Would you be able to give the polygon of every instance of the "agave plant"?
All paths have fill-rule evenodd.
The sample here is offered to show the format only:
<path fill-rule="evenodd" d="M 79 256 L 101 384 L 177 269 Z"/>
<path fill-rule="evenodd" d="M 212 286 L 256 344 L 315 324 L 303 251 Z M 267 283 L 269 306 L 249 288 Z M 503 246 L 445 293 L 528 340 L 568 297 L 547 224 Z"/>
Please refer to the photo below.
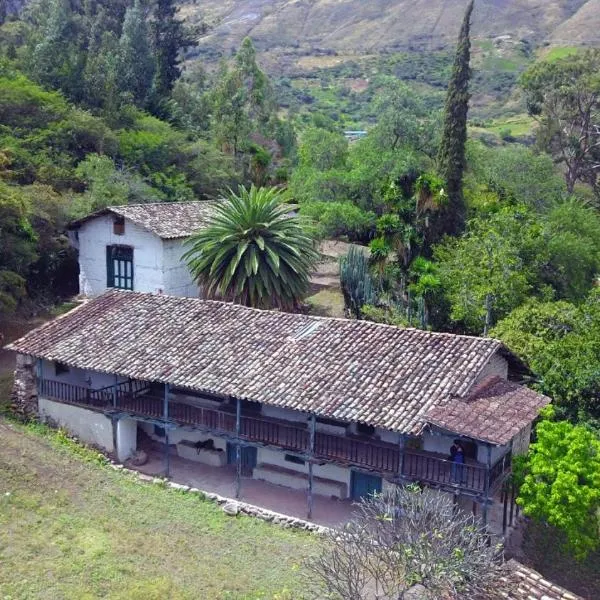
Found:
<path fill-rule="evenodd" d="M 281 191 L 275 188 L 258 188 L 253 186 L 249 189 L 242 187 L 238 193 L 230 192 L 224 202 L 216 205 L 214 214 L 206 227 L 195 234 L 188 240 L 188 249 L 184 256 L 192 274 L 209 298 L 217 298 L 259 308 L 278 308 L 292 311 L 304 297 L 309 287 L 309 274 L 318 257 L 313 241 L 303 230 L 299 218 L 290 214 L 290 207 L 284 203 Z"/>

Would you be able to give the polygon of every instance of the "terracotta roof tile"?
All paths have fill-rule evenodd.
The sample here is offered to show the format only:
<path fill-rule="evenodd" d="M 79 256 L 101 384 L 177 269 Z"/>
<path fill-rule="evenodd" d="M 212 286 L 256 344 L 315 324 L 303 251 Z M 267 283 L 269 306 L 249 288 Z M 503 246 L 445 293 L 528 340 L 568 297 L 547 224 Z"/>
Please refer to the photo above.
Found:
<path fill-rule="evenodd" d="M 507 564 L 511 568 L 512 572 L 509 578 L 511 585 L 511 591 L 505 595 L 510 600 L 582 600 L 581 597 L 574 594 L 544 579 L 539 573 L 528 567 L 514 560 L 510 560 Z"/>
<path fill-rule="evenodd" d="M 500 445 L 506 444 L 526 426 L 537 417 L 541 408 L 550 403 L 550 399 L 528 388 L 495 376 L 487 379 L 465 399 L 453 399 L 442 405 L 429 408 L 426 417 L 428 422 L 453 432 L 484 441 Z"/>
<path fill-rule="evenodd" d="M 212 214 L 215 202 L 209 201 L 199 201 L 195 202 L 169 202 L 125 205 L 121 206 L 112 206 L 89 215 L 70 224 L 70 229 L 76 229 L 89 220 L 107 214 L 113 214 L 121 216 L 164 239 L 171 239 L 187 237 L 205 225 Z"/>
<path fill-rule="evenodd" d="M 119 291 L 114 290 L 29 333 L 9 346 L 12 350 L 85 369 L 113 373 L 136 379 L 168 383 L 210 393 L 232 396 L 351 421 L 359 421 L 401 432 L 419 432 L 429 408 L 455 396 L 467 393 L 493 354 L 505 348 L 496 340 L 407 329 L 361 321 L 322 318 L 271 311 L 263 311 L 221 302 Z"/>

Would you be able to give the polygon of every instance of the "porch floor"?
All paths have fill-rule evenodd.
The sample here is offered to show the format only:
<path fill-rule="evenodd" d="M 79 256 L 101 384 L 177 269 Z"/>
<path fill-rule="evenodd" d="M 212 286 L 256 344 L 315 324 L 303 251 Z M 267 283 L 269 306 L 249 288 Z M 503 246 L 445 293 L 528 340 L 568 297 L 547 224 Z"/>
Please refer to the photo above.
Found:
<path fill-rule="evenodd" d="M 213 467 L 194 461 L 187 460 L 172 452 L 169 457 L 170 465 L 170 481 L 197 488 L 209 493 L 215 493 L 227 498 L 235 498 L 236 480 L 235 466 Z M 240 501 L 282 514 L 307 520 L 307 491 L 288 488 L 248 477 L 242 477 Z M 313 494 L 313 513 L 310 522 L 329 527 L 339 527 L 346 523 L 354 515 L 355 507 L 351 500 L 341 500 Z M 153 476 L 164 476 L 164 453 L 157 448 L 146 449 L 148 456 L 148 461 L 144 466 L 130 467 L 142 473 Z M 501 537 L 502 529 L 502 504 L 498 494 L 488 509 L 488 526 L 493 534 Z M 472 499 L 462 495 L 459 499 L 459 504 L 463 510 L 471 512 L 473 504 Z M 482 506 L 477 504 L 477 514 L 481 515 Z"/>
<path fill-rule="evenodd" d="M 235 498 L 236 482 L 236 472 L 233 466 L 213 467 L 194 461 L 186 460 L 172 453 L 169 458 L 170 462 L 170 480 L 229 498 Z M 307 495 L 305 491 L 292 489 L 247 477 L 242 477 L 240 501 L 283 514 L 302 519 L 307 519 Z M 354 508 L 350 500 L 340 500 L 315 494 L 313 494 L 313 512 L 311 522 L 328 527 L 338 527 L 347 522 L 352 516 Z M 164 454 L 152 449 L 148 454 L 149 460 L 144 466 L 131 467 L 147 475 L 160 476 L 164 475 Z"/>

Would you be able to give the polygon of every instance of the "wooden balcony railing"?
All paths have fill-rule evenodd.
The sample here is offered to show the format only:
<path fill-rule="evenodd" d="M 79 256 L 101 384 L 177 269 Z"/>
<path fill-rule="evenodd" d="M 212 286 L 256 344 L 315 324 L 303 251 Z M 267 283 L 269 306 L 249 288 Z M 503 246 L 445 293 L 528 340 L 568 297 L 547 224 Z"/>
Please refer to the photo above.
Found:
<path fill-rule="evenodd" d="M 314 443 L 314 459 L 329 461 L 355 466 L 408 480 L 459 488 L 477 492 L 485 492 L 488 473 L 486 467 L 480 464 L 457 464 L 426 452 L 407 450 L 402 453 L 399 446 L 382 442 L 335 435 L 316 431 Z M 147 386 L 127 383 L 117 385 L 117 403 L 114 407 L 115 394 L 113 386 L 100 390 L 93 390 L 57 381 L 40 380 L 40 395 L 63 402 L 105 409 L 117 409 L 131 414 L 159 420 L 164 418 L 164 398 L 139 393 L 148 390 Z M 250 442 L 268 445 L 306 455 L 310 450 L 310 436 L 306 425 L 253 415 L 241 415 L 239 438 Z M 235 412 L 204 407 L 170 400 L 168 406 L 168 420 L 181 425 L 194 426 L 221 434 L 237 436 Z M 489 471 L 489 485 L 500 479 L 510 465 L 510 455 L 505 455 Z"/>

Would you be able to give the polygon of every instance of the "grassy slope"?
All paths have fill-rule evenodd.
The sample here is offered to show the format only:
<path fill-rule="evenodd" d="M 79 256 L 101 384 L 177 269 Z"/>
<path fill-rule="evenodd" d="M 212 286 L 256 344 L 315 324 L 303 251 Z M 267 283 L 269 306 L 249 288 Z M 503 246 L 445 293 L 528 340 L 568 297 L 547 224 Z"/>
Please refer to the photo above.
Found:
<path fill-rule="evenodd" d="M 94 461 L 98 455 L 87 451 L 74 452 L 73 444 L 56 433 L 40 434 L 0 420 L 1 451 L 0 456 L 0 577 L 3 598 L 43 598 L 176 599 L 199 598 L 216 599 L 301 598 L 305 578 L 301 564 L 316 544 L 315 538 L 305 534 L 284 530 L 247 517 L 231 518 L 211 503 L 190 495 L 150 485 L 145 486 Z"/>

